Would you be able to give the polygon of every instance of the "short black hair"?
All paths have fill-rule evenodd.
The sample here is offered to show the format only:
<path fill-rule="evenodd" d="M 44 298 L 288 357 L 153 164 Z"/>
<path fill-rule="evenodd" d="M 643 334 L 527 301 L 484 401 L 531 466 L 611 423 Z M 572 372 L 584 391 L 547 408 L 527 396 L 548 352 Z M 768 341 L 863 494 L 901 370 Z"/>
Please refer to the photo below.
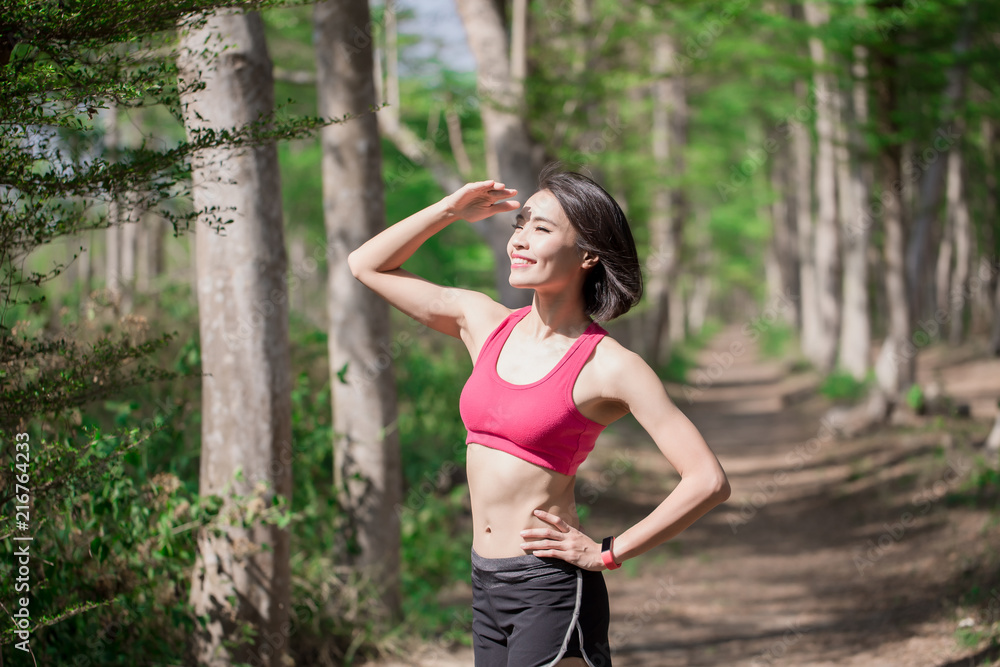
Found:
<path fill-rule="evenodd" d="M 636 247 L 628 222 L 621 208 L 611 195 L 589 177 L 576 172 L 564 171 L 558 163 L 551 163 L 544 168 L 539 177 L 539 190 L 548 190 L 556 197 L 568 219 L 578 233 L 577 248 L 600 258 L 598 262 L 587 274 L 583 288 L 586 314 L 596 321 L 609 321 L 624 314 L 639 302 L 642 292 L 642 275 Z"/>

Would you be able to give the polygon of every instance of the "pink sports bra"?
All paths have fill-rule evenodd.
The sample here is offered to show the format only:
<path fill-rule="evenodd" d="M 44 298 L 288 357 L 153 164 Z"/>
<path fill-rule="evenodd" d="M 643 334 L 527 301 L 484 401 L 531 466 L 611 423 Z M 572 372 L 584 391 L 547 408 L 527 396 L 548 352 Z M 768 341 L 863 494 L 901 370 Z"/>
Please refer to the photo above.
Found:
<path fill-rule="evenodd" d="M 468 431 L 467 444 L 475 443 L 506 452 L 530 463 L 568 475 L 574 475 L 578 467 L 593 449 L 598 434 L 606 427 L 582 415 L 573 401 L 572 392 L 576 378 L 597 344 L 607 332 L 595 321 L 576 339 L 563 357 L 547 375 L 538 381 L 523 385 L 511 384 L 498 376 L 496 366 L 499 355 L 514 326 L 531 310 L 530 305 L 511 313 L 489 337 L 481 349 L 472 372 L 462 391 L 459 404 L 461 417 Z"/>

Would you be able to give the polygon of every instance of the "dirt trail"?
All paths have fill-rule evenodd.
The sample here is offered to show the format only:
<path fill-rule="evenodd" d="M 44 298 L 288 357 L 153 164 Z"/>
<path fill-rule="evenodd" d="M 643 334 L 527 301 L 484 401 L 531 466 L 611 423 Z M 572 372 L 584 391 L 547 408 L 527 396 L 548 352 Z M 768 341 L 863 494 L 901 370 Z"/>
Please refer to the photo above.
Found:
<path fill-rule="evenodd" d="M 606 575 L 611 598 L 611 636 L 615 667 L 664 667 L 686 665 L 868 665 L 943 667 L 1000 663 L 984 646 L 960 646 L 955 636 L 959 623 L 969 612 L 957 603 L 992 568 L 992 589 L 1000 606 L 1000 577 L 996 577 L 1000 528 L 987 510 L 946 504 L 944 494 L 959 487 L 977 454 L 967 443 L 983 437 L 988 427 L 982 420 L 955 427 L 891 429 L 866 438 L 836 440 L 822 421 L 831 403 L 815 394 L 816 378 L 809 374 L 791 375 L 783 362 L 760 360 L 751 343 L 734 328 L 719 335 L 701 355 L 688 387 L 667 387 L 673 399 L 693 421 L 721 460 L 734 489 L 731 499 L 674 540 Z M 578 499 L 591 507 L 583 529 L 593 536 L 618 533 L 650 512 L 679 479 L 640 427 L 628 418 L 608 429 L 579 475 Z M 939 378 L 946 390 L 975 402 L 975 415 L 988 413 L 1000 392 L 1000 362 L 924 356 L 920 374 Z M 444 650 L 422 648 L 405 660 L 379 662 L 379 667 L 473 665 L 471 649 Z"/>

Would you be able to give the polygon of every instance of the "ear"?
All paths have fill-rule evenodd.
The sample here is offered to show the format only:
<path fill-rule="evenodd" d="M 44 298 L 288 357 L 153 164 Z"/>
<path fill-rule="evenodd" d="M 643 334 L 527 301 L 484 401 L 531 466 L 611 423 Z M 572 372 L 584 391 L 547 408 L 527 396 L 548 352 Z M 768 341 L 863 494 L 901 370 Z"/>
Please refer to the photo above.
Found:
<path fill-rule="evenodd" d="M 582 268 L 589 270 L 595 266 L 599 262 L 599 257 L 590 253 L 584 250 L 582 264 Z"/>

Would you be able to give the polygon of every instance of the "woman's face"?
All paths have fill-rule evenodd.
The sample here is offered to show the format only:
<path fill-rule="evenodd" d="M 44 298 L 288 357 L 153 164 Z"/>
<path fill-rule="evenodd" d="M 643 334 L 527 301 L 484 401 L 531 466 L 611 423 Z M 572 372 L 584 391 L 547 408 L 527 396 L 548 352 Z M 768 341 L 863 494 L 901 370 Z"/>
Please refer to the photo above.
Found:
<path fill-rule="evenodd" d="M 518 213 L 514 230 L 507 246 L 508 255 L 511 259 L 510 284 L 515 287 L 537 289 L 558 290 L 573 285 L 582 285 L 583 276 L 596 260 L 586 257 L 577 247 L 578 234 L 566 216 L 556 197 L 547 190 L 540 190 L 530 197 Z"/>

